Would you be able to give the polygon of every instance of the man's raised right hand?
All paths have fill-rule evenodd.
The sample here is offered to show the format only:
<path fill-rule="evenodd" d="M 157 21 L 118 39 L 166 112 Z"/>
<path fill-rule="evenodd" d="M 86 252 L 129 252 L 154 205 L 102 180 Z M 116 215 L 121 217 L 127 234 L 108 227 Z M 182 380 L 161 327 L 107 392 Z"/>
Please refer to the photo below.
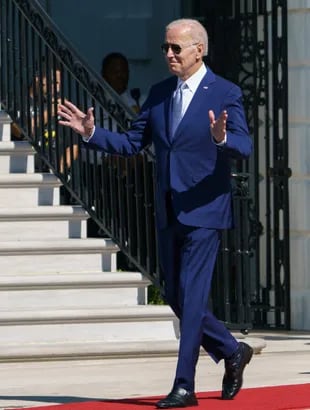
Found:
<path fill-rule="evenodd" d="M 89 108 L 86 114 L 79 110 L 74 104 L 67 100 L 65 100 L 64 104 L 59 104 L 57 115 L 62 118 L 57 122 L 60 124 L 71 128 L 77 133 L 81 135 L 85 138 L 89 138 L 92 135 L 94 127 L 94 122 L 93 107 Z"/>

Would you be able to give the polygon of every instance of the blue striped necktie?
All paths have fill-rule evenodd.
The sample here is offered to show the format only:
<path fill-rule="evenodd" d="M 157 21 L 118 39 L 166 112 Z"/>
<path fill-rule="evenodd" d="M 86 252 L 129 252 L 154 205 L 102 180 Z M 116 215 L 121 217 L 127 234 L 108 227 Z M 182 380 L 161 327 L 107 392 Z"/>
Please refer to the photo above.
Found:
<path fill-rule="evenodd" d="M 188 87 L 186 83 L 180 83 L 177 89 L 173 98 L 172 117 L 172 127 L 171 129 L 172 133 L 172 137 L 173 137 L 178 126 L 182 118 L 183 114 L 183 109 L 182 111 L 183 105 L 183 94 L 184 90 Z"/>

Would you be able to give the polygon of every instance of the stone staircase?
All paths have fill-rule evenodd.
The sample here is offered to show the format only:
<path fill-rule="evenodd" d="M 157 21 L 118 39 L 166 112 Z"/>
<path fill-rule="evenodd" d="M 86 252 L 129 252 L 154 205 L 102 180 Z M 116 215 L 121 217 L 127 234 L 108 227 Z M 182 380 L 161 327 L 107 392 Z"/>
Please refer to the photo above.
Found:
<path fill-rule="evenodd" d="M 147 288 L 150 282 L 137 272 L 117 272 L 116 259 L 118 248 L 111 239 L 87 238 L 86 225 L 88 214 L 81 206 L 61 206 L 59 191 L 61 183 L 52 173 L 35 173 L 34 164 L 35 151 L 27 141 L 11 141 L 10 118 L 5 112 L 0 111 L 0 346 L 0 361 L 21 361 L 90 358 L 152 356 L 174 355 L 177 350 L 177 322 L 169 307 L 147 305 Z"/>

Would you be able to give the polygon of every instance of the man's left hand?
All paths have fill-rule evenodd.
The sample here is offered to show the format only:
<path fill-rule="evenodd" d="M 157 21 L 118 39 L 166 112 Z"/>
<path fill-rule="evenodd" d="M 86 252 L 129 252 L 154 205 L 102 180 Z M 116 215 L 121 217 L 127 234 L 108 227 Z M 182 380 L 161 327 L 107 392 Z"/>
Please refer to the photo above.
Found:
<path fill-rule="evenodd" d="M 215 119 L 215 115 L 213 111 L 211 109 L 209 112 L 210 127 L 211 133 L 216 143 L 220 143 L 224 141 L 226 134 L 226 122 L 228 115 L 226 110 L 222 111 L 220 115 L 217 119 Z"/>

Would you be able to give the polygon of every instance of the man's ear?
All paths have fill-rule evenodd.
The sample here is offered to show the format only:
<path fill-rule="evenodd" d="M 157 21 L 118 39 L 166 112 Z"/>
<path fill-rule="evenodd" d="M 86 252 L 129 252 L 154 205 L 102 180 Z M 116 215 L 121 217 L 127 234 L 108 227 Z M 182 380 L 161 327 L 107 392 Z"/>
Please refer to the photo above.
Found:
<path fill-rule="evenodd" d="M 196 59 L 198 60 L 202 58 L 203 56 L 203 46 L 202 44 L 198 44 L 197 47 L 197 52 Z"/>

